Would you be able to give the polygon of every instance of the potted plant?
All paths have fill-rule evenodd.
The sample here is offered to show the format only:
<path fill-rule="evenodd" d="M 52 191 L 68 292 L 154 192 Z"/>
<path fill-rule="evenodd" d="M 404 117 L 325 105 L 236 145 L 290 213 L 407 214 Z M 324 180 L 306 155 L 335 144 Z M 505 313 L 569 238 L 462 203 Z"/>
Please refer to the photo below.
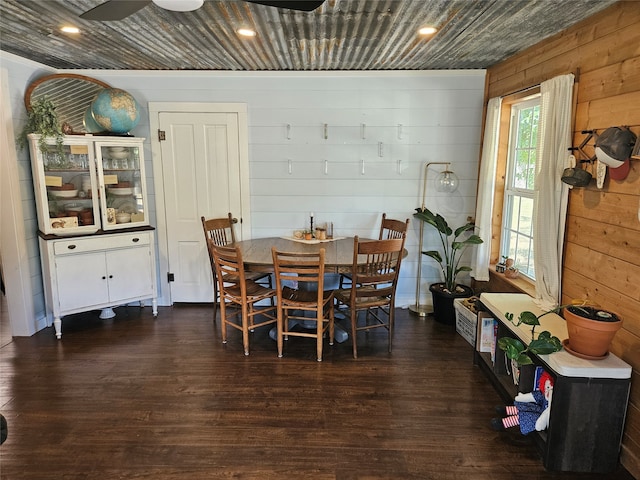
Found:
<path fill-rule="evenodd" d="M 27 143 L 27 134 L 34 133 L 41 135 L 38 144 L 41 152 L 49 152 L 51 147 L 46 143 L 46 138 L 54 138 L 56 142 L 55 150 L 62 155 L 63 153 L 63 133 L 56 111 L 56 107 L 54 103 L 45 96 L 32 103 L 28 112 L 27 122 L 18 137 L 18 141 L 22 149 Z"/>
<path fill-rule="evenodd" d="M 609 347 L 616 333 L 622 327 L 622 321 L 617 314 L 594 306 L 582 305 L 570 305 L 563 308 L 563 316 L 567 323 L 568 339 L 564 346 L 567 351 L 579 357 L 595 360 L 604 358 L 608 355 Z"/>
<path fill-rule="evenodd" d="M 518 316 L 517 323 L 513 321 L 514 314 L 507 312 L 504 317 L 510 322 L 516 326 L 523 324 L 532 326 L 531 334 L 532 340 L 526 347 L 519 339 L 511 337 L 503 337 L 499 338 L 497 344 L 499 348 L 505 352 L 507 357 L 519 365 L 529 365 L 533 363 L 529 353 L 538 354 L 550 354 L 561 350 L 563 346 L 561 340 L 547 331 L 541 332 L 536 339 L 535 334 L 535 329 L 540 323 L 539 319 L 543 316 L 552 313 L 557 313 L 562 307 L 555 308 L 536 316 L 532 311 L 524 311 Z"/>
<path fill-rule="evenodd" d="M 521 365 L 532 364 L 531 360 L 526 353 L 543 354 L 548 354 L 556 352 L 564 348 L 567 352 L 579 357 L 594 360 L 606 358 L 612 340 L 616 333 L 622 327 L 622 320 L 615 313 L 592 306 L 583 304 L 562 305 L 536 316 L 533 312 L 525 311 L 520 314 L 517 324 L 513 322 L 513 314 L 507 312 L 505 317 L 516 326 L 523 324 L 532 325 L 532 342 L 526 347 L 517 339 L 509 337 L 498 338 L 498 347 L 506 353 L 508 358 Z M 535 339 L 535 327 L 540 324 L 539 319 L 546 314 L 562 312 L 567 325 L 568 339 L 562 342 L 547 331 L 542 332 Z"/>
<path fill-rule="evenodd" d="M 441 242 L 442 250 L 435 250 L 423 251 L 422 254 L 429 256 L 439 263 L 444 281 L 430 285 L 430 290 L 432 294 L 434 313 L 434 317 L 438 322 L 452 325 L 455 324 L 455 311 L 453 303 L 455 298 L 465 298 L 473 295 L 473 291 L 470 287 L 457 283 L 457 277 L 460 273 L 472 271 L 471 267 L 464 265 L 460 265 L 462 255 L 469 246 L 483 243 L 482 239 L 476 234 L 467 234 L 476 227 L 471 221 L 459 227 L 454 231 L 440 214 L 435 214 L 426 208 L 417 208 L 414 217 L 434 227 L 438 232 Z"/>

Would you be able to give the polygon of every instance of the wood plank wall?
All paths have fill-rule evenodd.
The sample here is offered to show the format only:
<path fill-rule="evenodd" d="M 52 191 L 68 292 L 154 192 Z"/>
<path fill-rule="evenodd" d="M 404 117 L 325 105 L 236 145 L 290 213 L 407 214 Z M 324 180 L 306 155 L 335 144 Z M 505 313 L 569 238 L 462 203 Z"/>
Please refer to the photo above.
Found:
<path fill-rule="evenodd" d="M 588 298 L 621 315 L 625 324 L 613 340 L 612 351 L 633 366 L 632 388 L 620 461 L 630 473 L 640 479 L 640 160 L 631 160 L 632 167 L 626 181 L 612 181 L 607 178 L 602 189 L 597 189 L 594 179 L 587 188 L 575 188 L 570 192 L 563 273 L 563 302 L 573 298 Z M 584 137 L 581 131 L 594 129 L 599 133 L 611 126 L 627 125 L 640 136 L 640 3 L 625 0 L 559 34 L 493 67 L 488 70 L 485 104 L 488 98 L 506 95 L 539 83 L 560 74 L 577 73 L 577 105 L 575 117 L 574 146 L 578 146 Z"/>

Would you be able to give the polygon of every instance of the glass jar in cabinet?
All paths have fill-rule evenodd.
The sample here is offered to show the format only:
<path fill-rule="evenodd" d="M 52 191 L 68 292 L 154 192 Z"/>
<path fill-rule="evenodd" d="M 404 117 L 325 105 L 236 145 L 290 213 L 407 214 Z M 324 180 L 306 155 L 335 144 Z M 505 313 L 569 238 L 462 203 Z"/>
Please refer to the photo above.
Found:
<path fill-rule="evenodd" d="M 143 138 L 120 138 L 107 141 L 96 141 L 96 159 L 101 195 L 101 205 L 103 229 L 108 230 L 122 229 L 149 225 L 149 211 L 144 170 L 143 147 Z"/>
<path fill-rule="evenodd" d="M 93 143 L 85 137 L 65 137 L 61 150 L 57 147 L 55 139 L 45 139 L 46 149 L 40 147 L 40 135 L 29 134 L 29 143 L 39 230 L 46 234 L 65 235 L 78 235 L 95 233 L 100 227 L 100 211 L 98 199 L 97 181 L 94 160 Z"/>

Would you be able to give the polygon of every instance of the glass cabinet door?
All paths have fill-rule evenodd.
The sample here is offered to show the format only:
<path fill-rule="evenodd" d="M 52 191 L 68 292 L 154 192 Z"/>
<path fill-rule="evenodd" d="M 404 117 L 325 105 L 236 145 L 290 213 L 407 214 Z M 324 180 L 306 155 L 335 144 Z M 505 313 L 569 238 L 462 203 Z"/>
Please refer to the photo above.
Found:
<path fill-rule="evenodd" d="M 48 140 L 45 152 L 39 146 L 39 136 L 30 136 L 36 200 L 40 230 L 47 234 L 66 235 L 95 233 L 100 227 L 98 193 L 93 159 L 92 144 L 81 139 L 77 141 L 65 139 L 61 149 L 57 147 L 54 140 Z"/>
<path fill-rule="evenodd" d="M 107 142 L 96 142 L 96 160 L 103 199 L 101 203 L 103 228 L 105 230 L 130 228 L 149 224 L 147 200 L 144 175 L 143 144 L 141 139 L 120 139 Z"/>

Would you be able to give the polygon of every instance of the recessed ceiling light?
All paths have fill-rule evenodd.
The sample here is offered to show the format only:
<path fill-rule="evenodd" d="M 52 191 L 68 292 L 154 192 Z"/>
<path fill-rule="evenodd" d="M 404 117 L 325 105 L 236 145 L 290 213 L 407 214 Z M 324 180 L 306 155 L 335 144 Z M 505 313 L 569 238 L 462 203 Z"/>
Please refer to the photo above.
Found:
<path fill-rule="evenodd" d="M 251 37 L 256 36 L 256 32 L 254 30 L 246 28 L 240 28 L 236 31 L 239 35 Z"/>
<path fill-rule="evenodd" d="M 60 29 L 62 32 L 76 34 L 80 33 L 80 29 L 76 27 L 72 26 L 64 26 Z"/>
<path fill-rule="evenodd" d="M 434 27 L 429 26 L 418 29 L 420 30 L 417 32 L 422 35 L 429 35 L 433 34 L 437 32 L 437 29 Z"/>

